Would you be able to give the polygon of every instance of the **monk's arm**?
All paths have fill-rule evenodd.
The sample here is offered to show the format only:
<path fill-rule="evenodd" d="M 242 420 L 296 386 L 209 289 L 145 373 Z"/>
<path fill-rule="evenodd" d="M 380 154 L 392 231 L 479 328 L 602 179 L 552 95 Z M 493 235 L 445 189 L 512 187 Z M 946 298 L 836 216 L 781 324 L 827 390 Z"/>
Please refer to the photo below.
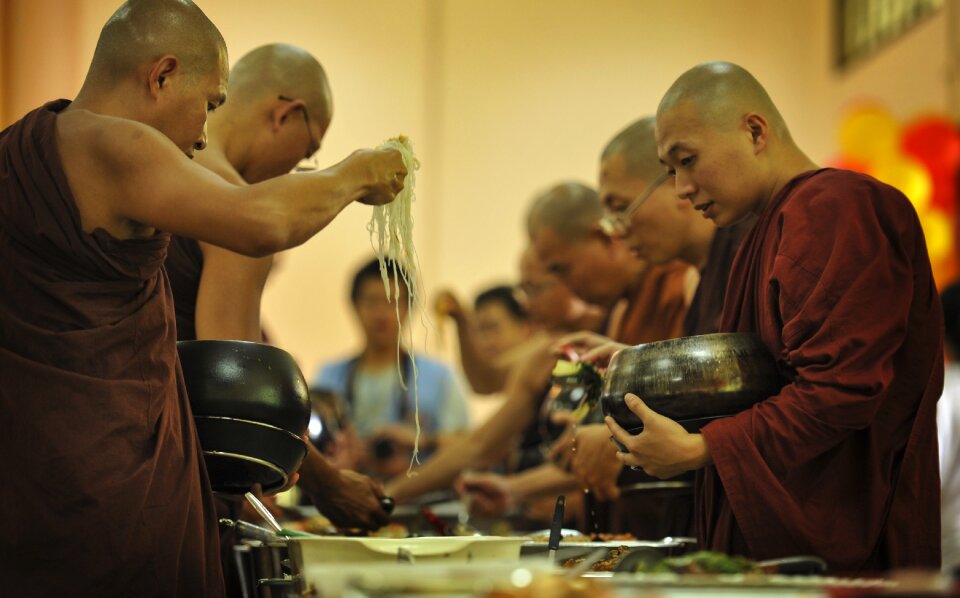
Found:
<path fill-rule="evenodd" d="M 518 503 L 546 496 L 555 496 L 561 493 L 579 489 L 580 484 L 576 476 L 559 468 L 550 462 L 507 477 L 507 483 L 514 501 Z"/>
<path fill-rule="evenodd" d="M 341 162 L 323 171 L 282 176 L 249 186 L 233 185 L 187 158 L 165 137 L 150 127 L 128 121 L 111 124 L 110 130 L 92 143 L 99 167 L 104 169 L 102 179 L 111 181 L 106 198 L 115 216 L 208 243 L 250 256 L 262 256 L 301 244 L 332 221 L 337 214 L 354 201 L 383 203 L 391 200 L 405 171 L 398 151 L 357 151 Z"/>
<path fill-rule="evenodd" d="M 195 322 L 197 339 L 226 339 L 262 342 L 260 312 L 261 297 L 272 263 L 272 255 L 253 259 L 206 243 L 200 243 L 204 261 L 197 297 Z"/>
<path fill-rule="evenodd" d="M 537 395 L 518 382 L 508 386 L 507 398 L 501 408 L 482 425 L 465 438 L 442 445 L 439 451 L 412 477 L 399 476 L 387 484 L 386 493 L 400 502 L 405 502 L 428 492 L 449 488 L 460 473 L 467 468 L 484 466 L 493 461 L 511 448 L 515 440 L 536 414 Z"/>

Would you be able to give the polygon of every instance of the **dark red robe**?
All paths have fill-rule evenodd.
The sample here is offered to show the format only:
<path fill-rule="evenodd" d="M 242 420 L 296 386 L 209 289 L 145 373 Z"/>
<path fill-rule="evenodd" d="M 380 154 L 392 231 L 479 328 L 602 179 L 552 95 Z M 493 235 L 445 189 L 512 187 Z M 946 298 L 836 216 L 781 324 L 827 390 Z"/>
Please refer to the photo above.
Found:
<path fill-rule="evenodd" d="M 732 268 L 720 329 L 756 333 L 771 351 L 789 382 L 778 394 L 735 416 L 714 422 L 701 430 L 715 462 L 698 477 L 698 521 L 703 546 L 762 559 L 810 553 L 824 558 L 835 572 L 873 571 L 912 566 L 939 568 L 940 548 L 938 455 L 935 416 L 943 378 L 942 315 L 921 227 L 912 205 L 899 191 L 862 174 L 826 169 L 802 174 L 788 183 L 762 214 L 745 239 Z"/>
<path fill-rule="evenodd" d="M 56 114 L 68 104 L 63 101 L 40 107 L 0 134 L 0 484 L 0 594 L 15 596 L 221 596 L 223 592 L 214 508 L 178 361 L 172 299 L 162 267 L 169 235 L 161 234 L 142 240 L 117 240 L 101 229 L 86 234 L 62 166 L 56 140 Z"/>

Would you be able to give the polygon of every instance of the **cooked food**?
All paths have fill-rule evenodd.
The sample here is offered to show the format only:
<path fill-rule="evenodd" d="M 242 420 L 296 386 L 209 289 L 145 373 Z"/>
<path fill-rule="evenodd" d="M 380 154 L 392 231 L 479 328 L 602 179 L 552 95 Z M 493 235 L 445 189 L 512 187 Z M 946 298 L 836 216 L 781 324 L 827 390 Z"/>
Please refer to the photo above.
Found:
<path fill-rule="evenodd" d="M 699 551 L 686 555 L 666 558 L 654 563 L 639 562 L 636 572 L 662 573 L 667 572 L 680 573 L 734 574 L 759 571 L 754 561 L 741 556 L 733 556 L 718 552 L 708 551 Z"/>
<path fill-rule="evenodd" d="M 395 523 L 390 523 L 376 530 L 371 531 L 367 534 L 371 537 L 383 538 L 402 539 L 410 537 L 409 529 L 403 524 L 393 522 Z"/>
<path fill-rule="evenodd" d="M 378 258 L 387 298 L 395 304 L 397 320 L 403 330 L 399 305 L 401 276 L 407 288 L 408 313 L 413 313 L 415 306 L 422 308 L 420 297 L 419 259 L 413 241 L 413 228 L 412 205 L 415 200 L 415 174 L 420 164 L 414 155 L 411 141 L 402 135 L 384 142 L 379 149 L 397 149 L 400 153 L 407 171 L 402 190 L 391 203 L 374 207 L 372 216 L 367 226 L 373 247 Z M 418 390 L 417 383 L 418 373 L 414 352 L 410 350 L 409 354 L 412 366 L 415 430 L 414 446 L 408 471 L 408 476 L 418 459 L 420 432 Z M 405 391 L 410 381 L 404 381 L 401 364 L 401 337 L 398 335 L 397 362 L 401 385 Z M 412 326 L 408 326 L 408 346 L 413 347 Z M 387 259 L 393 260 L 393 272 L 388 272 Z M 394 282 L 393 289 L 390 284 L 391 274 Z"/>
<path fill-rule="evenodd" d="M 630 553 L 630 548 L 622 545 L 621 546 L 610 549 L 607 557 L 592 564 L 590 568 L 591 571 L 601 571 L 610 572 L 614 571 L 622 559 Z M 568 559 L 562 563 L 562 568 L 574 568 L 585 560 L 586 557 Z"/>

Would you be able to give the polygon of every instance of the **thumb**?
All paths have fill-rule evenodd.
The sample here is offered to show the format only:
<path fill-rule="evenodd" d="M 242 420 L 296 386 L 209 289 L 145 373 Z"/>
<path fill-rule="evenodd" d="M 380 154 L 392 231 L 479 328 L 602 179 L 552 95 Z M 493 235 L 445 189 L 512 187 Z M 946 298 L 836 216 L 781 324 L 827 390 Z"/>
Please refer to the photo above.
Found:
<path fill-rule="evenodd" d="M 656 414 L 636 395 L 628 392 L 625 396 L 625 402 L 632 412 L 640 418 L 646 428 L 649 419 Z"/>

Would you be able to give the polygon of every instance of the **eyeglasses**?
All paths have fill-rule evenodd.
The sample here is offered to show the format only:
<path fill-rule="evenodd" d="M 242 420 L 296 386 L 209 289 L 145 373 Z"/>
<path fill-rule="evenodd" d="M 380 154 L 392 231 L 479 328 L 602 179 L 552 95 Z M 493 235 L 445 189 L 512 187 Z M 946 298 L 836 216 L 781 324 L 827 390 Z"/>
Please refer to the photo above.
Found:
<path fill-rule="evenodd" d="M 319 169 L 319 164 L 316 160 L 315 156 L 319 149 L 320 145 L 315 138 L 312 129 L 308 112 L 305 105 L 301 107 L 309 138 L 308 145 L 305 154 L 304 159 L 295 167 L 294 171 L 313 171 Z M 284 95 L 278 95 L 279 100 L 291 102 L 296 101 L 295 99 Z"/>
<path fill-rule="evenodd" d="M 662 185 L 669 177 L 668 173 L 664 173 L 659 176 L 630 203 L 625 209 L 616 211 L 607 209 L 603 217 L 599 223 L 604 232 L 609 235 L 623 235 L 628 231 L 630 219 L 636 211 L 654 191 Z"/>

